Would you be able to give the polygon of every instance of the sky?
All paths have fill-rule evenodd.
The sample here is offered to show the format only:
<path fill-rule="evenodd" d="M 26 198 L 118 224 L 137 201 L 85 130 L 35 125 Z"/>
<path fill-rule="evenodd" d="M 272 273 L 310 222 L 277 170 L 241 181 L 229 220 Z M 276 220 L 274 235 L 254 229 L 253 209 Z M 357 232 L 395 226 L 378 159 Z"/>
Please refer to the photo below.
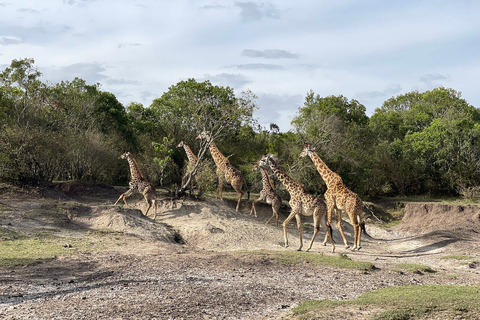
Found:
<path fill-rule="evenodd" d="M 209 80 L 212 84 L 232 87 L 238 96 L 247 89 L 257 95 L 255 118 L 266 128 L 275 122 L 283 132 L 291 129 L 290 123 L 310 90 L 321 96 L 338 95 L 357 100 L 364 105 L 369 117 L 387 99 L 413 90 L 424 91 L 440 86 L 449 87 L 461 92 L 463 99 L 480 108 L 480 1 L 459 0 L 455 1 L 330 0 L 268 1 L 179 0 L 173 1 L 135 0 L 0 0 L 0 71 L 9 66 L 13 59 L 34 58 L 43 80 L 53 83 L 81 78 L 89 84 L 101 83 L 101 90 L 112 92 L 125 107 L 133 101 L 147 106 L 179 81 L 194 78 L 198 81 Z"/>

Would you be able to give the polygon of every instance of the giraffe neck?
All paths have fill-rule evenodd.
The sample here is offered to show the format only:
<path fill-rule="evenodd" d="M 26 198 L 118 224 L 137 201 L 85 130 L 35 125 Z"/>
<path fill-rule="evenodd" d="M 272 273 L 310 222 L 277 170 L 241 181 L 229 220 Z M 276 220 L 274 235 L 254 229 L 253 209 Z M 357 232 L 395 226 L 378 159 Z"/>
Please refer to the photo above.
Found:
<path fill-rule="evenodd" d="M 134 158 L 131 155 L 127 157 L 127 160 L 129 164 L 131 175 L 131 179 L 134 180 L 142 180 L 144 179 L 143 175 L 140 170 L 137 163 Z"/>
<path fill-rule="evenodd" d="M 194 165 L 197 161 L 198 160 L 197 156 L 193 153 L 191 149 L 188 145 L 184 143 L 184 149 L 187 155 L 187 157 L 190 163 Z"/>
<path fill-rule="evenodd" d="M 273 184 L 270 178 L 266 169 L 262 167 L 260 167 L 262 176 L 263 189 L 274 189 Z"/>
<path fill-rule="evenodd" d="M 269 161 L 269 165 L 272 170 L 277 177 L 285 187 L 287 190 L 291 195 L 292 196 L 294 191 L 296 191 L 303 186 L 299 183 L 290 177 L 274 160 L 270 158 Z"/>
<path fill-rule="evenodd" d="M 213 159 L 217 167 L 222 167 L 229 161 L 218 149 L 213 141 L 210 144 L 209 149 Z"/>
<path fill-rule="evenodd" d="M 318 154 L 314 152 L 310 152 L 308 153 L 314 164 L 317 170 L 326 184 L 328 189 L 329 188 L 337 184 L 338 182 L 339 181 L 343 183 L 341 177 L 337 174 L 328 168 L 328 167 L 318 155 Z"/>

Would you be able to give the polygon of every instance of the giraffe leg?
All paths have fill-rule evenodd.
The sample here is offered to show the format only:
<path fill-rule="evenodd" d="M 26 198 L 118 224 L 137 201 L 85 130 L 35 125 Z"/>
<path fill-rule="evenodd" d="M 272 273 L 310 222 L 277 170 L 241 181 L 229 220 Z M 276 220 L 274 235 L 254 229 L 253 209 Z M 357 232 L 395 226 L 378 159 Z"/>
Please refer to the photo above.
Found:
<path fill-rule="evenodd" d="M 147 206 L 146 210 L 144 214 L 146 216 L 148 216 L 148 213 L 152 205 L 151 200 L 146 200 L 147 204 Z"/>
<path fill-rule="evenodd" d="M 323 227 L 325 228 L 326 236 L 327 239 L 330 238 L 330 240 L 332 247 L 332 251 L 330 252 L 334 253 L 335 249 L 335 243 L 333 237 L 332 231 L 332 227 L 331 226 L 327 226 L 325 220 L 320 218 L 322 226 Z"/>
<path fill-rule="evenodd" d="M 122 199 L 124 201 L 125 205 L 129 206 L 128 205 L 128 204 L 126 200 L 126 198 L 133 194 L 135 192 L 131 189 L 128 190 L 124 193 L 120 195 L 120 196 L 117 200 L 114 205 L 115 205 Z"/>
<path fill-rule="evenodd" d="M 319 231 L 320 227 L 320 213 L 318 209 L 316 208 L 313 215 L 314 225 L 314 233 L 310 242 L 309 246 L 306 251 L 307 252 L 310 250 L 317 235 Z"/>
<path fill-rule="evenodd" d="M 337 228 L 339 231 L 343 239 L 345 245 L 345 249 L 347 249 L 350 247 L 347 240 L 343 230 L 342 223 L 342 211 L 337 209 L 335 210 L 336 212 Z"/>
<path fill-rule="evenodd" d="M 284 220 L 283 224 L 284 238 L 284 244 L 286 249 L 289 245 L 288 242 L 287 231 L 286 227 L 289 221 L 293 219 L 296 215 L 296 210 L 291 209 L 293 210 L 292 211 L 288 217 Z"/>
<path fill-rule="evenodd" d="M 278 228 L 278 208 L 277 204 L 274 199 L 272 202 L 272 215 L 270 219 L 266 222 L 266 224 L 270 224 L 269 223 L 275 216 L 276 220 L 276 225 Z"/>
<path fill-rule="evenodd" d="M 333 197 L 327 194 L 325 196 L 327 207 L 327 221 L 326 226 L 329 227 L 331 226 L 331 221 L 333 213 L 333 212 L 335 209 L 335 201 Z M 325 247 L 328 239 L 328 233 L 327 235 L 326 233 L 325 238 L 322 244 L 323 244 Z"/>
<path fill-rule="evenodd" d="M 154 208 L 154 216 L 153 220 L 156 220 L 157 212 L 157 203 L 156 199 L 153 199 L 152 201 Z"/>
<path fill-rule="evenodd" d="M 301 250 L 303 246 L 302 228 L 301 223 L 301 219 L 300 214 L 296 214 L 295 217 L 297 222 L 297 226 L 299 234 L 299 238 L 300 244 L 299 249 L 298 247 L 297 251 L 301 251 Z"/>
<path fill-rule="evenodd" d="M 220 199 L 223 201 L 222 192 L 223 194 L 223 178 L 221 177 L 219 177 L 218 181 L 219 184 L 217 189 L 217 193 Z"/>
<path fill-rule="evenodd" d="M 232 182 L 232 186 L 236 191 L 238 195 L 237 198 L 237 202 L 236 211 L 238 212 L 239 207 L 240 205 L 241 199 L 244 193 L 243 192 L 241 189 L 242 185 L 243 185 L 243 181 L 239 181 L 241 182 L 239 184 L 238 182 L 234 184 Z"/>
<path fill-rule="evenodd" d="M 255 217 L 257 217 L 257 213 L 256 211 L 255 204 L 261 201 L 262 200 L 263 200 L 262 198 L 258 198 L 258 199 L 252 202 L 252 207 L 250 213 L 251 216 L 253 212 L 255 213 Z"/>

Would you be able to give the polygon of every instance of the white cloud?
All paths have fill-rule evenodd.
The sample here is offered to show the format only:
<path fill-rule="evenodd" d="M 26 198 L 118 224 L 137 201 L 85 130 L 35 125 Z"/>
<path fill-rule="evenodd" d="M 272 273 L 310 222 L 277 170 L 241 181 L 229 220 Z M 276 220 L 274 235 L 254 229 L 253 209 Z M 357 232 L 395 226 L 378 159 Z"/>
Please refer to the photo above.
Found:
<path fill-rule="evenodd" d="M 21 39 L 17 37 L 0 37 L 0 45 L 14 45 L 22 43 L 22 39 Z"/>
<path fill-rule="evenodd" d="M 235 2 L 235 6 L 241 9 L 240 15 L 242 22 L 249 22 L 262 20 L 264 18 L 280 19 L 279 12 L 275 6 L 270 3 L 262 3 L 258 4 L 249 0 L 248 2 Z"/>
<path fill-rule="evenodd" d="M 222 74 L 215 75 L 205 74 L 203 78 L 198 81 L 203 81 L 208 80 L 214 84 L 224 86 L 229 86 L 235 88 L 240 88 L 244 86 L 246 84 L 252 82 L 247 77 L 241 74 L 236 74 L 220 73 Z"/>
<path fill-rule="evenodd" d="M 261 50 L 246 49 L 242 51 L 242 55 L 244 56 L 256 58 L 277 59 L 298 59 L 300 55 L 291 53 L 285 50 L 274 49 L 270 49 L 261 51 Z"/>

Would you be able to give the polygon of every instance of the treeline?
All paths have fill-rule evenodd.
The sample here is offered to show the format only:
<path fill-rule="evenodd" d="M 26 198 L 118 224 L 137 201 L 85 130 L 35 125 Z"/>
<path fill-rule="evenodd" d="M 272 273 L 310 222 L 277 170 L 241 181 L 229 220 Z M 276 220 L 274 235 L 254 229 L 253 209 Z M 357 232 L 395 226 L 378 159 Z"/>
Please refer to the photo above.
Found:
<path fill-rule="evenodd" d="M 44 83 L 33 59 L 13 60 L 0 74 L 0 180 L 27 183 L 39 181 L 68 180 L 92 181 L 113 184 L 125 184 L 128 180 L 128 165 L 117 157 L 128 149 L 135 156 L 145 174 L 154 184 L 172 190 L 174 185 L 180 183 L 186 157 L 184 151 L 175 147 L 182 140 L 188 143 L 195 153 L 199 150 L 199 142 L 194 139 L 204 129 L 217 133 L 217 145 L 236 167 L 243 171 L 253 192 L 261 186 L 260 178 L 250 169 L 265 151 L 278 155 L 284 168 L 314 192 L 323 193 L 324 185 L 310 160 L 298 157 L 305 142 L 311 143 L 330 168 L 340 174 L 347 185 L 362 196 L 405 195 L 460 195 L 471 197 L 478 193 L 480 177 L 480 110 L 469 104 L 454 89 L 440 88 L 425 92 L 412 92 L 389 99 L 369 118 L 363 105 L 357 101 L 338 96 L 322 97 L 310 91 L 292 122 L 294 130 L 282 134 L 274 123 L 267 129 L 260 127 L 252 115 L 256 108 L 254 95 L 249 91 L 236 95 L 232 89 L 190 79 L 173 85 L 147 108 L 136 102 L 124 107 L 112 93 L 102 91 L 98 84 L 91 85 L 79 78 L 54 84 Z M 212 169 L 203 178 L 212 191 L 215 187 L 214 170 L 207 158 L 206 165 Z"/>

